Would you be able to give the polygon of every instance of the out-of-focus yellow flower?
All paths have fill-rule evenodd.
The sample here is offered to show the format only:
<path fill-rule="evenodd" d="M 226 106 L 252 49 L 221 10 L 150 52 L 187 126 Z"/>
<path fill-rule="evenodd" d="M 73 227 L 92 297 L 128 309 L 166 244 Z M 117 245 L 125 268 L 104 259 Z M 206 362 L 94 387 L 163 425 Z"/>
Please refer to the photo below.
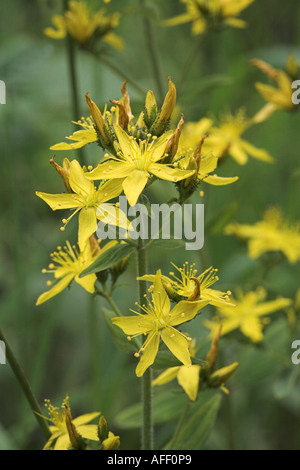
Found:
<path fill-rule="evenodd" d="M 180 301 L 172 310 L 169 298 L 161 281 L 161 273 L 158 269 L 154 281 L 154 287 L 152 291 L 152 302 L 148 299 L 148 306 L 143 305 L 138 307 L 146 313 L 144 314 L 133 311 L 136 315 L 130 316 L 116 317 L 112 319 L 113 324 L 119 326 L 125 334 L 130 335 L 127 339 L 143 334 L 148 336 L 140 350 L 135 356 L 140 358 L 139 362 L 136 369 L 136 376 L 141 377 L 147 369 L 153 364 L 159 348 L 160 338 L 165 344 L 176 358 L 185 365 L 190 367 L 191 361 L 189 347 L 189 340 L 191 339 L 176 329 L 176 327 L 194 318 L 200 309 L 207 305 L 208 301 L 204 300 L 190 301 Z"/>
<path fill-rule="evenodd" d="M 125 194 L 130 205 L 136 204 L 139 196 L 145 187 L 151 174 L 158 178 L 174 182 L 179 181 L 192 175 L 195 171 L 187 171 L 172 167 L 159 161 L 163 158 L 168 141 L 170 139 L 172 132 L 165 133 L 159 138 L 149 135 L 146 140 L 138 141 L 128 134 L 116 124 L 114 127 L 118 140 L 116 144 L 117 157 L 111 155 L 108 161 L 101 163 L 92 171 L 87 176 L 91 179 L 107 179 L 124 178 L 122 185 Z"/>
<path fill-rule="evenodd" d="M 52 21 L 55 28 L 49 27 L 44 30 L 44 34 L 54 39 L 63 39 L 68 32 L 76 41 L 83 45 L 87 43 L 92 37 L 96 39 L 99 38 L 103 41 L 119 50 L 122 50 L 124 46 L 122 39 L 111 31 L 119 24 L 119 13 L 115 13 L 105 18 L 106 9 L 102 9 L 97 12 L 92 12 L 86 1 L 70 1 L 68 5 L 68 10 L 62 15 L 57 15 L 53 16 Z"/>
<path fill-rule="evenodd" d="M 288 224 L 283 218 L 281 212 L 278 208 L 273 207 L 265 212 L 263 220 L 251 225 L 247 225 L 235 223 L 231 223 L 226 227 L 225 232 L 236 236 L 237 238 L 248 241 L 248 253 L 251 258 L 257 258 L 266 252 L 275 251 L 281 251 L 286 257 L 290 263 L 295 263 L 300 260 L 300 224 L 292 225 Z"/>
<path fill-rule="evenodd" d="M 164 26 L 172 26 L 192 22 L 192 34 L 197 35 L 203 33 L 209 28 L 218 28 L 219 26 L 226 25 L 238 28 L 244 28 L 247 23 L 237 16 L 255 0 L 182 0 L 180 1 L 186 5 L 186 13 L 180 15 L 165 21 Z"/>
<path fill-rule="evenodd" d="M 97 142 L 97 134 L 92 121 L 90 117 L 84 118 L 74 123 L 83 128 L 82 129 L 74 132 L 71 136 L 66 136 L 66 140 L 67 139 L 75 142 L 72 143 L 62 142 L 54 145 L 49 148 L 52 150 L 72 150 L 80 148 L 90 143 Z"/>
<path fill-rule="evenodd" d="M 100 249 L 99 245 L 91 242 L 87 243 L 85 249 L 81 252 L 67 241 L 65 247 L 63 248 L 59 246 L 56 251 L 51 254 L 51 262 L 48 268 L 41 271 L 44 273 L 52 273 L 56 281 L 54 286 L 52 281 L 48 281 L 47 285 L 52 286 L 50 290 L 40 295 L 35 305 L 39 305 L 43 303 L 61 292 L 74 280 L 86 290 L 90 293 L 94 293 L 94 286 L 96 279 L 96 274 L 91 274 L 84 277 L 79 277 L 82 271 L 88 267 L 100 254 L 113 245 L 117 243 L 115 240 L 108 243 L 102 248 Z"/>
<path fill-rule="evenodd" d="M 218 270 L 211 267 L 204 271 L 204 272 L 197 276 L 197 269 L 195 269 L 195 264 L 189 265 L 189 263 L 185 262 L 182 268 L 177 267 L 175 264 L 171 263 L 177 271 L 178 275 L 173 272 L 170 272 L 170 278 L 161 274 L 161 280 L 164 287 L 171 298 L 178 298 L 183 297 L 190 298 L 195 291 L 195 281 L 198 281 L 200 290 L 199 297 L 201 300 L 205 300 L 210 304 L 216 306 L 225 305 L 233 307 L 234 306 L 230 301 L 230 291 L 226 293 L 212 288 L 211 287 L 219 278 L 216 274 Z M 151 275 L 146 275 L 136 278 L 139 280 L 153 282 L 157 276 L 149 274 Z"/>
<path fill-rule="evenodd" d="M 76 447 L 76 439 L 85 438 L 89 440 L 98 441 L 97 426 L 89 423 L 100 415 L 100 412 L 95 412 L 82 415 L 74 419 L 72 419 L 69 401 L 69 397 L 66 397 L 64 401 L 61 409 L 52 405 L 49 400 L 45 400 L 45 405 L 47 406 L 50 418 L 44 417 L 44 419 L 48 420 L 54 424 L 49 426 L 49 427 L 52 434 L 48 441 L 44 447 L 44 450 L 49 449 L 54 443 L 54 450 L 67 450 L 71 447 Z"/>
<path fill-rule="evenodd" d="M 211 152 L 220 159 L 222 159 L 229 154 L 238 164 L 242 165 L 246 164 L 248 160 L 248 156 L 267 162 L 273 162 L 273 159 L 266 150 L 255 147 L 247 141 L 241 138 L 244 132 L 250 127 L 253 122 L 252 119 L 247 119 L 243 110 L 241 109 L 234 115 L 228 114 L 223 116 L 218 127 L 211 127 L 209 133 L 209 138 L 205 140 L 202 150 L 204 154 Z"/>
<path fill-rule="evenodd" d="M 124 213 L 114 204 L 107 202 L 120 195 L 122 191 L 122 178 L 114 181 L 101 182 L 97 189 L 93 182 L 87 178 L 88 173 L 84 172 L 77 160 L 73 160 L 70 164 L 70 171 L 69 184 L 74 193 L 64 194 L 52 194 L 36 192 L 36 195 L 46 202 L 53 210 L 62 209 L 74 209 L 74 211 L 68 219 L 63 219 L 64 226 L 60 228 L 64 230 L 66 225 L 75 214 L 79 212 L 78 242 L 81 251 L 83 251 L 90 236 L 96 232 L 97 226 L 97 218 L 104 223 L 113 225 L 128 229 L 130 225 Z"/>
<path fill-rule="evenodd" d="M 237 329 L 238 329 L 254 343 L 260 342 L 263 338 L 263 326 L 269 320 L 264 318 L 265 316 L 278 311 L 291 305 L 291 300 L 286 298 L 281 297 L 271 301 L 265 301 L 267 293 L 261 286 L 255 290 L 247 293 L 237 292 L 237 298 L 232 298 L 232 302 L 236 305 L 234 308 L 223 305 L 217 307 L 218 316 L 211 320 L 204 320 L 204 326 L 211 331 L 211 336 L 214 337 L 221 325 L 222 329 L 221 335 L 225 335 Z"/>
<path fill-rule="evenodd" d="M 269 64 L 259 59 L 253 59 L 249 62 L 258 68 L 267 75 L 267 77 L 275 83 L 275 86 L 258 82 L 254 84 L 260 94 L 268 104 L 259 111 L 253 118 L 254 122 L 261 122 L 268 118 L 273 112 L 279 109 L 290 111 L 296 110 L 297 105 L 293 103 L 292 99 L 293 89 L 292 84 L 298 73 L 298 67 L 293 57 L 289 56 L 286 66 L 286 70 L 276 69 Z"/>

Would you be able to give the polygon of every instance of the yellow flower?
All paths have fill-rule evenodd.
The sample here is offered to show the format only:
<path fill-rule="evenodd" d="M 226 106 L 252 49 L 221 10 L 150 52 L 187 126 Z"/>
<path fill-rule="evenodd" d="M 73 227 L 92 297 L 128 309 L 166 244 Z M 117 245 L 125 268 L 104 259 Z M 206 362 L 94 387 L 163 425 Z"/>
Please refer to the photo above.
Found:
<path fill-rule="evenodd" d="M 113 241 L 107 243 L 104 247 L 100 249 L 96 241 L 93 245 L 92 241 L 86 244 L 85 251 L 81 252 L 74 246 L 72 247 L 68 240 L 65 247 L 63 248 L 59 246 L 56 251 L 51 254 L 51 262 L 48 268 L 41 271 L 44 273 L 53 273 L 54 277 L 57 282 L 52 286 L 52 282 L 48 280 L 47 284 L 52 287 L 46 292 L 40 295 L 35 305 L 40 305 L 54 296 L 58 294 L 68 286 L 74 280 L 88 292 L 93 294 L 96 278 L 96 274 L 91 274 L 84 277 L 79 277 L 82 271 L 88 267 L 98 256 L 100 254 L 117 242 Z"/>
<path fill-rule="evenodd" d="M 158 178 L 174 182 L 179 181 L 192 175 L 195 171 L 187 171 L 175 168 L 158 162 L 163 158 L 168 141 L 171 137 L 172 131 L 165 133 L 159 138 L 149 135 L 146 140 L 138 140 L 129 135 L 119 126 L 115 124 L 114 129 L 119 143 L 115 143 L 117 154 L 117 158 L 110 154 L 109 160 L 99 164 L 94 170 L 87 174 L 87 177 L 93 180 L 123 178 L 122 187 L 130 205 L 134 205 L 148 182 L 148 178 L 152 175 Z"/>
<path fill-rule="evenodd" d="M 91 440 L 98 441 L 97 429 L 97 425 L 87 424 L 100 415 L 100 412 L 95 412 L 82 415 L 72 420 L 69 403 L 69 399 L 67 396 L 64 401 L 61 409 L 52 405 L 49 400 L 45 400 L 49 413 L 49 418 L 45 417 L 43 418 L 50 421 L 54 424 L 49 426 L 50 430 L 52 434 L 48 441 L 44 447 L 44 450 L 49 449 L 54 443 L 54 450 L 67 450 L 76 443 L 71 441 L 75 438 L 85 438 Z"/>
<path fill-rule="evenodd" d="M 185 262 L 182 268 L 178 268 L 175 264 L 171 263 L 178 272 L 180 276 L 176 276 L 174 272 L 169 273 L 171 277 L 161 275 L 161 280 L 164 287 L 172 299 L 177 297 L 177 301 L 181 297 L 190 298 L 195 291 L 195 284 L 198 280 L 200 291 L 199 295 L 201 299 L 214 306 L 225 305 L 233 307 L 234 306 L 230 301 L 229 295 L 232 294 L 228 291 L 227 293 L 214 289 L 209 288 L 219 279 L 216 274 L 218 270 L 211 267 L 205 270 L 204 272 L 197 276 L 197 269 L 195 269 L 195 263 L 189 266 L 189 262 Z M 140 280 L 154 282 L 157 275 L 145 275 L 136 279 Z"/>
<path fill-rule="evenodd" d="M 287 307 L 291 304 L 291 300 L 286 298 L 281 297 L 271 301 L 265 301 L 267 293 L 261 286 L 254 291 L 246 293 L 238 292 L 237 298 L 233 298 L 232 301 L 236 306 L 233 308 L 223 305 L 217 306 L 218 316 L 211 320 L 204 320 L 204 326 L 210 330 L 213 338 L 222 324 L 222 330 L 221 334 L 225 335 L 237 329 L 238 329 L 254 343 L 260 342 L 263 338 L 263 327 L 267 320 L 263 317 Z"/>
<path fill-rule="evenodd" d="M 50 147 L 51 150 L 72 150 L 80 148 L 90 143 L 97 142 L 97 134 L 94 127 L 93 123 L 90 117 L 88 118 L 84 118 L 74 123 L 82 127 L 84 129 L 76 131 L 70 136 L 66 136 L 66 139 L 74 141 L 73 143 L 69 143 L 63 142 L 56 144 Z"/>
<path fill-rule="evenodd" d="M 289 56 L 286 67 L 286 71 L 278 69 L 276 69 L 269 64 L 259 59 L 252 59 L 250 62 L 266 74 L 268 78 L 274 82 L 276 86 L 265 84 L 258 82 L 254 85 L 260 94 L 268 104 L 259 111 L 254 118 L 254 122 L 260 122 L 266 119 L 275 111 L 279 109 L 291 111 L 296 109 L 297 105 L 293 103 L 292 98 L 293 91 L 292 84 L 297 75 L 298 69 L 292 56 Z"/>
<path fill-rule="evenodd" d="M 116 180 L 113 182 L 101 182 L 97 190 L 94 184 L 87 176 L 89 174 L 84 172 L 77 160 L 73 160 L 70 164 L 70 171 L 69 182 L 71 187 L 74 192 L 67 194 L 52 194 L 36 192 L 37 196 L 44 200 L 53 210 L 62 209 L 76 209 L 68 219 L 63 219 L 64 226 L 60 229 L 64 230 L 65 226 L 74 215 L 79 212 L 78 242 L 81 251 L 83 251 L 89 238 L 97 230 L 97 218 L 104 223 L 122 227 L 128 229 L 129 223 L 124 213 L 114 206 L 116 205 L 106 202 L 120 195 L 122 191 L 122 180 Z"/>
<path fill-rule="evenodd" d="M 195 401 L 197 397 L 199 385 L 199 377 L 201 366 L 197 364 L 194 364 L 190 366 L 179 366 L 168 368 L 152 381 L 153 386 L 159 385 L 163 385 L 177 378 L 178 383 L 183 389 L 190 399 L 191 401 Z M 194 340 L 189 345 L 189 350 L 192 358 L 195 354 Z"/>
<path fill-rule="evenodd" d="M 229 390 L 225 387 L 224 383 L 228 380 L 235 371 L 239 365 L 238 361 L 233 363 L 231 364 L 220 369 L 219 369 L 211 374 L 209 378 L 209 387 L 215 388 L 216 387 L 220 387 L 223 392 L 227 394 L 229 393 Z"/>
<path fill-rule="evenodd" d="M 290 263 L 295 263 L 300 260 L 300 224 L 292 225 L 288 224 L 283 218 L 279 208 L 271 208 L 266 211 L 262 220 L 252 225 L 246 225 L 235 223 L 229 224 L 226 228 L 225 232 L 243 240 L 248 240 L 248 253 L 251 258 L 257 258 L 266 252 L 275 251 L 281 251 L 286 257 Z"/>
<path fill-rule="evenodd" d="M 161 281 L 161 273 L 158 269 L 154 281 L 154 288 L 152 292 L 152 302 L 148 301 L 148 306 L 143 305 L 139 307 L 146 313 L 144 314 L 133 311 L 136 315 L 132 316 L 117 317 L 112 319 L 113 324 L 119 326 L 125 334 L 130 335 L 127 339 L 143 334 L 147 335 L 147 338 L 140 350 L 135 356 L 140 358 L 135 372 L 138 377 L 142 376 L 148 367 L 152 366 L 159 348 L 160 338 L 170 350 L 184 365 L 191 366 L 191 361 L 189 349 L 189 338 L 175 328 L 184 323 L 193 319 L 201 308 L 207 305 L 208 301 L 204 300 L 194 301 L 180 301 L 171 311 L 170 301 Z"/>
<path fill-rule="evenodd" d="M 44 30 L 45 35 L 54 39 L 63 39 L 66 35 L 68 33 L 77 41 L 81 44 L 86 44 L 91 37 L 100 38 L 105 42 L 119 50 L 122 50 L 124 46 L 121 38 L 111 31 L 113 29 L 119 24 L 119 14 L 115 13 L 106 18 L 105 15 L 106 10 L 102 9 L 97 12 L 93 13 L 85 1 L 69 1 L 69 9 L 65 12 L 63 16 L 59 15 L 53 16 L 52 21 L 55 28 L 49 27 Z"/>
<path fill-rule="evenodd" d="M 184 182 L 186 186 L 196 176 L 197 180 L 213 185 L 227 185 L 233 183 L 238 180 L 238 177 L 221 177 L 216 174 L 211 174 L 216 168 L 218 164 L 218 157 L 212 153 L 208 153 L 207 155 L 202 155 L 202 150 L 205 140 L 203 137 L 195 148 L 186 148 L 182 146 L 178 149 L 178 154 L 177 163 L 180 168 L 185 170 L 194 169 L 196 173 Z"/>
<path fill-rule="evenodd" d="M 239 110 L 235 116 L 229 114 L 224 116 L 221 120 L 219 127 L 212 127 L 209 132 L 209 138 L 205 140 L 202 150 L 204 154 L 211 152 L 220 159 L 224 158 L 228 153 L 238 164 L 242 165 L 246 164 L 248 160 L 248 156 L 267 162 L 273 162 L 273 159 L 266 150 L 257 148 L 245 140 L 241 138 L 242 134 L 249 128 L 252 123 L 252 119 L 246 119 L 243 110 Z"/>
<path fill-rule="evenodd" d="M 251 4 L 255 0 L 181 0 L 182 3 L 186 4 L 186 13 L 179 15 L 164 22 L 164 26 L 173 26 L 185 23 L 192 22 L 192 33 L 196 35 L 203 33 L 209 28 L 218 27 L 222 24 L 238 28 L 242 28 L 246 26 L 246 22 L 237 17 L 241 12 Z"/>

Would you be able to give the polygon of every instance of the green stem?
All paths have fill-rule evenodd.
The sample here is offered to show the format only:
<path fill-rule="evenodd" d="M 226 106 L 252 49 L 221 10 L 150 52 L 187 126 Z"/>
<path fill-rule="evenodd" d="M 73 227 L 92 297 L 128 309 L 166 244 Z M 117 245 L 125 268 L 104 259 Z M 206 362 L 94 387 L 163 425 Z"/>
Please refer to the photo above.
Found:
<path fill-rule="evenodd" d="M 74 121 L 78 121 L 81 116 L 78 95 L 78 82 L 76 70 L 76 54 L 74 41 L 70 34 L 67 34 L 66 41 L 67 54 L 69 73 L 70 86 L 72 106 L 72 117 Z M 82 166 L 84 163 L 84 152 L 81 147 L 78 151 L 78 158 Z M 63 0 L 63 5 L 64 11 L 68 11 L 68 0 Z M 78 129 L 76 126 L 75 128 L 77 131 Z"/>
<path fill-rule="evenodd" d="M 90 356 L 91 390 L 91 396 L 94 409 L 99 409 L 100 405 L 99 400 L 99 393 L 101 384 L 100 367 L 100 363 L 99 363 L 101 355 L 100 356 L 98 333 L 98 321 L 96 307 L 96 299 L 92 296 L 89 297 L 88 316 L 89 342 L 90 352 Z"/>
<path fill-rule="evenodd" d="M 110 295 L 106 295 L 105 298 L 106 300 L 112 308 L 116 314 L 118 316 L 122 316 L 122 314 L 118 307 L 111 296 Z"/>
<path fill-rule="evenodd" d="M 5 343 L 6 353 L 6 357 L 16 378 L 17 379 L 36 418 L 46 438 L 49 439 L 51 435 L 51 432 L 46 421 L 42 417 L 42 412 L 40 407 L 25 375 L 10 346 L 8 342 L 1 329 L 0 330 L 0 339 Z"/>
<path fill-rule="evenodd" d="M 132 87 L 136 89 L 136 91 L 144 97 L 145 95 L 145 91 L 142 87 L 123 71 L 123 69 L 119 68 L 115 63 L 110 61 L 106 56 L 102 55 L 91 49 L 85 49 L 94 56 L 97 60 L 105 65 L 110 69 L 118 76 L 122 79 L 127 81 Z"/>
<path fill-rule="evenodd" d="M 142 450 L 151 450 L 153 447 L 153 433 L 152 410 L 152 390 L 151 386 L 152 378 L 152 371 L 150 367 L 145 372 L 142 377 L 141 391 L 142 407 Z M 146 247 L 141 237 L 138 241 L 137 254 L 137 271 L 138 277 L 142 276 L 147 273 L 147 264 Z M 145 304 L 145 297 L 147 293 L 146 282 L 142 281 L 139 281 L 139 295 L 140 305 Z"/>
<path fill-rule="evenodd" d="M 142 22 L 145 41 L 149 56 L 150 66 L 157 88 L 160 105 L 163 103 L 164 97 L 164 86 L 163 73 L 159 53 L 155 37 L 153 30 L 152 24 L 147 15 L 147 5 L 146 0 L 140 0 L 140 4 L 142 12 Z"/>
<path fill-rule="evenodd" d="M 182 91 L 182 88 L 185 81 L 192 67 L 199 52 L 199 48 L 202 41 L 204 35 L 201 35 L 200 37 L 195 40 L 194 46 L 191 50 L 191 51 L 186 60 L 182 68 L 180 77 L 177 81 L 177 91 L 178 97 Z"/>

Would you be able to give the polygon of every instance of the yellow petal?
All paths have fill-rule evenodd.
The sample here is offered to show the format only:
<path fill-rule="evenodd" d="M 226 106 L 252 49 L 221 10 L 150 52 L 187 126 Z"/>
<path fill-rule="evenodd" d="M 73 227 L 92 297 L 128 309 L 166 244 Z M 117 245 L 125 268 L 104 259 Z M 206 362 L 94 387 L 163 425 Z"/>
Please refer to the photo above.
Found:
<path fill-rule="evenodd" d="M 146 333 L 151 330 L 153 326 L 153 322 L 145 315 L 138 315 L 133 316 L 129 316 L 115 317 L 111 319 L 112 323 L 120 327 L 125 334 L 130 335 L 137 335 Z"/>
<path fill-rule="evenodd" d="M 130 229 L 130 222 L 127 218 L 124 212 L 117 207 L 113 205 L 109 204 L 102 204 L 97 207 L 96 215 L 99 220 L 105 224 L 116 226 L 127 229 Z"/>
<path fill-rule="evenodd" d="M 219 176 L 215 174 L 213 175 L 209 175 L 203 178 L 203 180 L 204 182 L 209 184 L 218 186 L 221 185 L 227 185 L 233 183 L 239 179 L 239 177 L 219 177 Z"/>
<path fill-rule="evenodd" d="M 179 181 L 193 175 L 194 174 L 194 170 L 190 171 L 186 170 L 182 170 L 177 168 L 173 168 L 164 164 L 154 163 L 149 166 L 148 170 L 152 173 L 158 178 L 170 181 L 175 182 Z"/>
<path fill-rule="evenodd" d="M 184 390 L 190 399 L 190 400 L 195 401 L 197 397 L 199 383 L 200 365 L 191 365 L 190 367 L 182 366 L 179 371 L 177 377 L 178 382 Z"/>
<path fill-rule="evenodd" d="M 152 385 L 154 386 L 157 385 L 163 385 L 171 381 L 175 378 L 176 378 L 181 366 L 176 366 L 178 367 L 172 367 L 167 369 L 159 375 L 156 379 L 152 381 Z"/>
<path fill-rule="evenodd" d="M 80 251 L 84 251 L 87 242 L 90 236 L 96 232 L 97 226 L 96 212 L 95 208 L 89 208 L 83 207 L 79 213 L 78 230 L 78 242 L 80 249 Z"/>
<path fill-rule="evenodd" d="M 95 190 L 93 182 L 86 178 L 85 173 L 77 160 L 73 160 L 70 164 L 70 175 L 69 179 L 70 185 L 73 191 L 78 194 L 84 196 L 94 194 Z"/>
<path fill-rule="evenodd" d="M 89 424 L 91 425 L 79 425 L 81 426 L 77 427 L 77 430 L 82 437 L 86 439 L 94 440 L 95 441 L 99 441 L 97 430 L 98 430 L 98 426 L 97 425 L 93 425 Z"/>
<path fill-rule="evenodd" d="M 210 302 L 206 298 L 205 300 L 193 301 L 193 302 L 185 300 L 178 302 L 172 310 L 171 310 L 169 318 L 169 324 L 173 326 L 179 325 L 194 318 L 197 313 Z"/>
<path fill-rule="evenodd" d="M 124 192 L 127 198 L 129 203 L 131 206 L 136 204 L 139 197 L 147 183 L 148 179 L 148 175 L 146 171 L 140 170 L 132 170 L 131 174 L 125 178 L 123 182 L 123 186 Z"/>
<path fill-rule="evenodd" d="M 159 346 L 159 342 L 160 338 L 158 334 L 154 333 L 149 337 L 146 348 L 145 349 L 142 354 L 138 364 L 136 368 L 136 376 L 141 377 L 144 373 L 148 367 L 150 367 L 153 363 L 157 354 Z"/>
<path fill-rule="evenodd" d="M 95 289 L 94 290 L 94 285 L 97 278 L 96 274 L 91 274 L 80 278 L 78 274 L 75 278 L 75 281 L 84 288 L 87 292 L 92 293 L 94 293 Z"/>
<path fill-rule="evenodd" d="M 91 413 L 87 413 L 79 416 L 74 419 L 72 419 L 73 424 L 77 427 L 78 426 L 89 423 L 90 422 L 96 418 L 102 413 L 98 412 L 93 412 Z"/>
<path fill-rule="evenodd" d="M 36 195 L 46 202 L 52 209 L 52 210 L 77 208 L 82 206 L 82 201 L 74 194 L 51 194 L 40 192 L 36 192 Z"/>
<path fill-rule="evenodd" d="M 263 161 L 271 163 L 274 162 L 274 159 L 266 150 L 254 147 L 253 145 L 248 142 L 244 140 L 240 140 L 241 144 L 244 150 L 250 155 L 254 158 L 256 158 Z"/>
<path fill-rule="evenodd" d="M 71 273 L 65 276 L 59 281 L 48 291 L 40 295 L 35 305 L 39 305 L 43 303 L 59 293 L 68 286 L 74 277 L 74 273 Z"/>
<path fill-rule="evenodd" d="M 161 332 L 161 337 L 163 341 L 170 350 L 175 357 L 179 360 L 185 365 L 187 366 L 191 365 L 191 361 L 190 354 L 188 346 L 188 340 L 176 330 L 174 328 L 166 327 Z"/>
<path fill-rule="evenodd" d="M 154 288 L 152 294 L 153 301 L 158 315 L 162 315 L 163 316 L 168 317 L 170 310 L 170 301 L 161 281 L 161 272 L 162 271 L 158 270 L 155 277 L 154 282 Z"/>
<path fill-rule="evenodd" d="M 131 174 L 133 167 L 129 163 L 120 161 L 110 160 L 99 164 L 95 169 L 90 172 L 86 172 L 86 177 L 93 180 L 104 179 L 124 178 Z"/>
<path fill-rule="evenodd" d="M 67 433 L 62 435 L 61 435 L 57 440 L 54 447 L 54 450 L 68 450 L 69 447 L 71 447 L 71 445 L 68 434 Z"/>

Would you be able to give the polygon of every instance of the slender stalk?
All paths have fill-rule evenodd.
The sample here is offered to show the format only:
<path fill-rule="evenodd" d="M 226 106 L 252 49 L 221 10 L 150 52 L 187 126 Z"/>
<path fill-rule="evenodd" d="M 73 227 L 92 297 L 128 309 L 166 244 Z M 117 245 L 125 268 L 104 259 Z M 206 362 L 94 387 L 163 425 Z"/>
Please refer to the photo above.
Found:
<path fill-rule="evenodd" d="M 122 314 L 118 307 L 111 296 L 110 295 L 106 295 L 105 298 L 106 300 L 112 308 L 116 314 L 118 316 L 122 316 Z"/>
<path fill-rule="evenodd" d="M 93 296 L 89 296 L 88 315 L 88 329 L 90 356 L 90 363 L 91 385 L 91 396 L 94 409 L 99 409 L 100 405 L 99 399 L 101 395 L 99 394 L 101 382 L 100 371 L 100 354 L 98 334 L 98 320 L 96 308 L 96 300 Z"/>
<path fill-rule="evenodd" d="M 190 54 L 188 55 L 186 60 L 181 70 L 181 75 L 180 75 L 178 80 L 177 81 L 177 94 L 180 95 L 184 82 L 185 82 L 188 75 L 199 53 L 199 49 L 204 36 L 204 34 L 195 40 L 194 46 L 191 50 Z"/>
<path fill-rule="evenodd" d="M 148 368 L 142 377 L 141 391 L 142 407 L 142 440 L 141 444 L 143 450 L 151 450 L 153 447 L 153 432 L 152 409 L 152 391 L 151 387 L 152 377 L 152 372 L 151 368 Z M 146 247 L 143 240 L 140 237 L 137 249 L 137 273 L 139 277 L 147 273 L 147 266 Z M 139 295 L 140 305 L 144 304 L 146 292 L 146 282 L 140 281 L 139 284 Z"/>
<path fill-rule="evenodd" d="M 159 52 L 157 46 L 156 39 L 153 30 L 152 24 L 147 15 L 146 6 L 147 8 L 146 0 L 140 0 L 140 5 L 142 12 L 142 22 L 145 41 L 149 56 L 150 66 L 156 85 L 158 93 L 159 102 L 162 104 L 164 97 L 164 83 L 163 74 Z"/>
<path fill-rule="evenodd" d="M 4 334 L 0 328 L 0 339 L 5 343 L 6 351 L 6 357 L 16 378 L 18 381 L 31 408 L 44 434 L 47 439 L 51 436 L 51 432 L 46 421 L 42 417 L 42 412 L 40 407 L 35 396 L 25 375 L 24 372 L 16 358 Z"/>
<path fill-rule="evenodd" d="M 67 56 L 69 72 L 70 89 L 71 93 L 72 111 L 72 119 L 77 122 L 81 116 L 78 95 L 78 82 L 76 70 L 76 56 L 75 45 L 72 37 L 67 33 L 66 42 Z M 78 158 L 82 166 L 84 163 L 84 153 L 81 147 L 78 151 Z M 68 11 L 68 0 L 63 0 L 63 5 L 64 11 Z"/>
<path fill-rule="evenodd" d="M 124 70 L 118 67 L 115 63 L 110 61 L 105 55 L 97 53 L 97 52 L 92 49 L 87 49 L 87 51 L 93 55 L 97 60 L 105 65 L 110 69 L 118 76 L 122 79 L 127 81 L 140 95 L 144 97 L 145 95 L 145 91 L 138 83 L 134 81 L 134 79 L 124 72 Z"/>

